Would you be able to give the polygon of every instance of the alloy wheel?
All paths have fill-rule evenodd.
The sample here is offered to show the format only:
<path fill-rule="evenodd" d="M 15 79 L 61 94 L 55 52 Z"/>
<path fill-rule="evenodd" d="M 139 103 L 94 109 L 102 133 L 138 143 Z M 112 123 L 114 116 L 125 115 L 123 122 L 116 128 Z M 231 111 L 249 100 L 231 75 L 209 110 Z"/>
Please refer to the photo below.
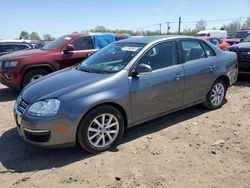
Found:
<path fill-rule="evenodd" d="M 119 131 L 119 123 L 117 119 L 114 115 L 106 113 L 100 115 L 93 120 L 90 125 L 87 132 L 88 140 L 92 146 L 99 148 L 105 147 L 113 143 L 117 136 Z"/>
<path fill-rule="evenodd" d="M 215 84 L 211 92 L 211 96 L 210 97 L 211 103 L 212 105 L 217 106 L 221 105 L 221 104 L 223 101 L 225 93 L 225 89 L 223 84 L 219 82 Z"/>

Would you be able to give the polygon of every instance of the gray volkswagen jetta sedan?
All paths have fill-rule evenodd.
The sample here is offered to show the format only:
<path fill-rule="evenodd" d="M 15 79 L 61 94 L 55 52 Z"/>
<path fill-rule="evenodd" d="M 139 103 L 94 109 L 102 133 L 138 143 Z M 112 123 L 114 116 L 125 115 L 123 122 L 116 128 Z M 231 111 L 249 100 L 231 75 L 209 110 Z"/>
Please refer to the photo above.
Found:
<path fill-rule="evenodd" d="M 117 145 L 121 138 L 125 129 L 163 115 L 201 103 L 210 109 L 218 109 L 223 105 L 228 87 L 236 81 L 238 72 L 236 54 L 231 52 L 224 52 L 212 45 L 202 40 L 196 38 L 175 36 L 155 36 L 151 37 L 132 38 L 113 43 L 99 51 L 77 66 L 69 68 L 53 73 L 33 82 L 24 89 L 16 101 L 14 109 L 14 115 L 19 133 L 27 142 L 41 146 L 57 146 L 73 145 L 78 142 L 85 150 L 95 153 L 107 150 Z"/>

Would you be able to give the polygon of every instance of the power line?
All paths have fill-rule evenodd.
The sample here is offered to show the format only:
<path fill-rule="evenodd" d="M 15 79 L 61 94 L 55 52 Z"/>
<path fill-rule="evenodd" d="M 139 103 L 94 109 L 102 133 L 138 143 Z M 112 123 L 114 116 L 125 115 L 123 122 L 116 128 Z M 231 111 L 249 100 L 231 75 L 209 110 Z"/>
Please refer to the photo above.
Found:
<path fill-rule="evenodd" d="M 160 27 L 160 32 L 161 34 L 162 26 L 163 24 L 167 24 L 167 32 L 169 32 L 170 28 L 170 24 L 176 24 L 180 25 L 177 27 L 179 28 L 181 23 L 185 24 L 190 23 L 196 23 L 200 20 L 194 21 L 182 21 L 181 19 L 181 22 L 179 22 L 180 20 L 176 22 L 171 21 L 163 22 L 159 23 L 146 26 L 135 29 L 135 30 L 139 31 L 137 30 L 142 30 L 148 28 L 158 26 Z M 227 18 L 223 19 L 209 20 L 203 20 L 206 21 L 208 23 L 215 22 L 230 21 L 239 19 L 239 20 L 248 18 L 246 17 L 237 17 L 235 18 Z"/>

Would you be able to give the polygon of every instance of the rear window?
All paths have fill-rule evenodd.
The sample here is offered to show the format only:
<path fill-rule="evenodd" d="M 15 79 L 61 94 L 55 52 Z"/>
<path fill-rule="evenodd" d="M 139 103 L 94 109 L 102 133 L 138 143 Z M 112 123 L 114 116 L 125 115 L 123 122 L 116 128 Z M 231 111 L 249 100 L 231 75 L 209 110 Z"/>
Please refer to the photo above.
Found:
<path fill-rule="evenodd" d="M 213 49 L 203 42 L 201 42 L 201 44 L 208 58 L 209 57 L 215 56 L 215 51 L 214 53 Z"/>
<path fill-rule="evenodd" d="M 241 31 L 242 32 L 236 32 L 231 35 L 231 38 L 245 38 L 250 35 L 250 32 L 246 31 L 245 32 Z"/>

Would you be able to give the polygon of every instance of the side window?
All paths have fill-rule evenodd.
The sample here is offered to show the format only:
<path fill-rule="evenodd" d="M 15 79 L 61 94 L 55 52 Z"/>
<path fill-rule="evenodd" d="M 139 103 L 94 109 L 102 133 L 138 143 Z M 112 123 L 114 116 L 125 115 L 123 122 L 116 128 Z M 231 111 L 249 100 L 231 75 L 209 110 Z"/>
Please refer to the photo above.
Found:
<path fill-rule="evenodd" d="M 212 47 L 210 47 L 206 44 L 203 42 L 201 42 L 201 44 L 208 58 L 209 57 L 215 56 L 215 52 L 210 48 Z"/>
<path fill-rule="evenodd" d="M 16 51 L 16 47 L 15 49 L 16 46 L 14 45 L 8 44 L 3 46 L 3 51 L 6 52 L 12 52 Z"/>
<path fill-rule="evenodd" d="M 71 44 L 75 46 L 76 50 L 84 50 L 93 49 L 93 44 L 92 37 L 83 37 L 79 38 L 73 41 Z"/>
<path fill-rule="evenodd" d="M 221 44 L 218 42 L 220 41 L 216 39 L 212 39 L 212 43 L 215 45 Z"/>
<path fill-rule="evenodd" d="M 173 41 L 169 41 L 171 42 L 167 42 L 161 43 L 155 46 L 150 49 L 143 55 L 139 61 L 139 64 L 143 63 L 145 64 L 149 64 L 152 68 L 152 70 L 156 70 L 174 65 L 178 64 L 177 51 L 177 47 L 175 42 Z"/>
<path fill-rule="evenodd" d="M 185 41 L 181 41 L 182 46 L 185 58 L 185 60 L 186 62 L 199 59 L 204 58 L 206 58 L 206 56 L 203 49 L 198 40 L 189 40 L 191 41 L 186 40 Z"/>
<path fill-rule="evenodd" d="M 27 45 L 18 45 L 19 50 L 23 50 L 25 49 L 32 48 Z"/>
<path fill-rule="evenodd" d="M 224 42 L 220 39 L 218 39 L 220 45 L 221 44 Z"/>
<path fill-rule="evenodd" d="M 3 45 L 0 45 L 0 53 L 3 52 L 4 52 L 3 49 Z"/>

